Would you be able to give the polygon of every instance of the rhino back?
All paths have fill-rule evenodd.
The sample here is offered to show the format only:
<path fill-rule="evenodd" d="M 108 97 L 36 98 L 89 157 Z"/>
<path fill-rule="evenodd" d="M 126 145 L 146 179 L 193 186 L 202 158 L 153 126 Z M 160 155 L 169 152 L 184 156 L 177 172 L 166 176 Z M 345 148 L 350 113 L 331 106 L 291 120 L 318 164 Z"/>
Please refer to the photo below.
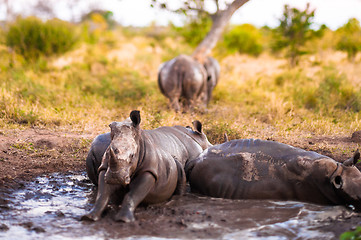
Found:
<path fill-rule="evenodd" d="M 181 131 L 180 127 L 170 127 L 166 126 L 162 127 L 152 130 L 146 130 L 142 132 L 147 135 L 147 137 L 151 143 L 154 148 L 158 148 L 169 153 L 172 157 L 179 161 L 183 166 L 188 159 L 193 159 L 197 157 L 203 150 L 201 146 L 192 138 L 184 132 L 188 130 Z"/>
<path fill-rule="evenodd" d="M 185 55 L 181 55 L 169 61 L 164 64 L 161 68 L 158 78 L 158 83 L 162 93 L 169 97 L 178 96 L 182 95 L 188 98 L 192 98 L 194 94 L 198 95 L 200 90 L 205 83 L 206 74 L 204 69 L 200 64 L 190 57 Z"/>
<path fill-rule="evenodd" d="M 264 159 L 271 160 L 276 163 L 281 164 L 285 163 L 296 157 L 306 157 L 311 160 L 320 158 L 324 158 L 324 156 L 312 151 L 308 151 L 285 144 L 277 142 L 264 140 L 254 139 L 237 139 L 218 145 L 216 145 L 209 149 L 208 155 L 211 156 L 214 154 L 216 156 L 230 156 L 237 155 L 241 153 L 245 153 L 254 154 L 256 159 Z"/>
<path fill-rule="evenodd" d="M 234 140 L 218 145 L 209 148 L 196 159 L 187 163 L 185 168 L 192 190 L 202 194 L 217 197 L 237 199 L 247 198 L 252 199 L 297 199 L 299 194 L 294 186 L 300 186 L 305 184 L 302 180 L 303 169 L 299 165 L 298 159 L 307 159 L 307 161 L 326 157 L 314 152 L 307 151 L 284 144 L 270 141 L 257 140 L 251 139 L 243 139 L 241 140 Z"/>
<path fill-rule="evenodd" d="M 102 158 L 105 152 L 111 141 L 110 134 L 111 133 L 107 133 L 99 135 L 93 140 L 93 142 L 92 143 L 86 159 L 86 168 L 88 176 L 93 183 L 97 185 L 98 179 L 98 172 L 97 174 L 98 169 L 101 164 L 102 160 Z"/>

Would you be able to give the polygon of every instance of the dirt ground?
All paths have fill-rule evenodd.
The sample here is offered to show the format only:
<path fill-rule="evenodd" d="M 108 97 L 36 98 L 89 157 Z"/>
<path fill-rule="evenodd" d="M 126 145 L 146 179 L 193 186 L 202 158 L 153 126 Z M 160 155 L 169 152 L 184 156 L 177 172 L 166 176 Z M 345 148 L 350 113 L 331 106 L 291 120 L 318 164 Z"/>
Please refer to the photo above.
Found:
<path fill-rule="evenodd" d="M 0 130 L 0 205 L 3 206 L 7 204 L 3 202 L 4 194 L 8 194 L 24 185 L 27 181 L 31 181 L 36 177 L 43 174 L 58 172 L 63 173 L 85 171 L 85 159 L 91 142 L 96 134 L 85 134 L 61 131 L 56 131 L 45 129 L 30 128 L 25 130 Z M 121 234 L 137 231 L 154 231 L 160 226 L 154 227 L 156 223 L 162 222 L 165 226 L 160 228 L 166 229 L 168 228 L 175 232 L 184 230 L 188 218 L 201 222 L 209 218 L 217 218 L 217 221 L 220 226 L 229 224 L 229 219 L 225 216 L 214 216 L 191 211 L 187 211 L 184 207 L 180 208 L 170 202 L 165 204 L 151 206 L 137 210 L 139 216 L 143 216 L 144 221 L 138 221 L 125 226 L 117 224 L 119 236 L 125 236 Z M 286 139 L 271 139 L 309 150 L 312 150 L 331 157 L 338 161 L 343 161 L 350 157 L 350 152 L 360 147 L 360 137 L 356 133 L 352 139 L 351 136 L 315 136 L 312 138 L 302 139 L 301 137 Z M 361 215 L 356 215 L 349 217 L 330 220 L 329 224 L 323 229 L 327 232 L 332 232 L 338 237 L 342 232 L 354 229 L 356 226 L 361 225 Z M 215 238 L 219 236 L 214 232 L 207 232 L 205 229 L 193 236 L 200 238 Z M 110 219 L 106 219 L 94 228 L 108 224 L 112 224 Z M 189 195 L 183 201 L 193 201 L 196 205 L 198 200 Z M 163 215 L 163 220 L 158 218 Z M 154 222 L 154 216 L 158 220 Z M 192 237 L 192 231 L 188 237 Z M 210 213 L 213 209 L 208 209 Z"/>

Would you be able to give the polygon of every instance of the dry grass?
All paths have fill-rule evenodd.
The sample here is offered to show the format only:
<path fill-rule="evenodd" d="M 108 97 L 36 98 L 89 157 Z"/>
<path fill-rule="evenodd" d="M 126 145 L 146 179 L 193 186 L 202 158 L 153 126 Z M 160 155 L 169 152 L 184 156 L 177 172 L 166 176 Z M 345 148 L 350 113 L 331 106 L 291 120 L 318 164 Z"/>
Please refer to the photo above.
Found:
<path fill-rule="evenodd" d="M 220 142 L 225 131 L 232 138 L 254 138 L 273 139 L 298 137 L 307 138 L 316 135 L 349 135 L 356 130 L 360 130 L 360 111 L 346 107 L 338 107 L 334 103 L 338 101 L 347 101 L 335 94 L 328 98 L 327 93 L 321 92 L 319 86 L 328 77 L 339 79 L 341 74 L 346 93 L 356 97 L 361 96 L 359 89 L 361 82 L 361 63 L 359 55 L 355 63 L 348 63 L 344 55 L 337 52 L 329 51 L 323 52 L 322 61 L 315 61 L 318 57 L 309 56 L 302 61 L 301 66 L 295 69 L 289 69 L 285 59 L 273 57 L 266 53 L 257 58 L 244 55 L 231 55 L 220 60 L 221 68 L 221 76 L 219 84 L 215 90 L 213 100 L 210 104 L 207 113 L 196 113 L 177 114 L 167 108 L 167 101 L 157 88 L 157 74 L 160 63 L 182 52 L 189 53 L 190 48 L 177 41 L 168 38 L 158 43 L 148 37 L 125 37 L 120 30 L 107 35 L 96 44 L 83 44 L 73 51 L 57 58 L 50 59 L 45 66 L 39 67 L 37 63 L 28 67 L 20 57 L 9 52 L 1 45 L 0 50 L 5 57 L 1 61 L 0 77 L 5 80 L 0 82 L 0 128 L 25 128 L 33 126 L 49 128 L 64 129 L 80 132 L 100 133 L 108 131 L 108 124 L 113 121 L 120 121 L 127 117 L 132 109 L 141 109 L 142 127 L 148 129 L 164 125 L 190 125 L 195 118 L 204 122 L 204 128 L 213 142 Z M 320 103 L 317 99 L 317 94 L 322 94 L 326 98 Z M 314 103 L 314 107 L 308 107 L 308 103 Z M 13 66 L 8 66 L 12 60 Z"/>

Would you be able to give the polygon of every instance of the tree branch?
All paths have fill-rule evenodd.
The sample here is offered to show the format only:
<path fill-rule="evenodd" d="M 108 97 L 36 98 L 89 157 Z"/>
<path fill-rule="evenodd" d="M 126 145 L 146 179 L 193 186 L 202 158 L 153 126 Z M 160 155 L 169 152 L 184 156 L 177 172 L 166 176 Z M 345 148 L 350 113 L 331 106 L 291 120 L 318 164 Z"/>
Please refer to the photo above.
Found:
<path fill-rule="evenodd" d="M 193 53 L 192 56 L 200 62 L 203 63 L 205 59 L 210 53 L 215 46 L 217 42 L 222 34 L 225 27 L 228 23 L 234 12 L 247 2 L 250 0 L 234 0 L 224 11 L 219 10 L 212 18 L 213 23 L 211 29 L 207 35 L 203 40 L 197 47 Z"/>

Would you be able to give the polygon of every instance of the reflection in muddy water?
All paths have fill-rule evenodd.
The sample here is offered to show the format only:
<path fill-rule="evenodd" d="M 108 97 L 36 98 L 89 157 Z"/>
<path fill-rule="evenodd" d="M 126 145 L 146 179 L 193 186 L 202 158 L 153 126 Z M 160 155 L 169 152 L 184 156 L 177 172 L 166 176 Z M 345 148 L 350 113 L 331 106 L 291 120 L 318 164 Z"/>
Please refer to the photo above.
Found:
<path fill-rule="evenodd" d="M 352 212 L 340 206 L 321 206 L 297 202 L 216 199 L 187 194 L 181 197 L 176 197 L 166 203 L 139 208 L 136 212 L 137 222 L 128 224 L 116 223 L 110 218 L 116 206 L 109 209 L 106 217 L 96 223 L 83 222 L 79 221 L 80 217 L 91 209 L 94 200 L 93 187 L 83 172 L 65 175 L 60 174 L 38 177 L 35 182 L 26 184 L 23 188 L 9 195 L 7 209 L 0 211 L 0 225 L 5 226 L 0 231 L 0 239 L 140 239 L 163 239 L 167 238 L 180 239 L 198 238 L 235 239 L 331 239 L 336 237 L 332 232 L 321 232 L 320 228 L 340 216 L 352 216 Z"/>

